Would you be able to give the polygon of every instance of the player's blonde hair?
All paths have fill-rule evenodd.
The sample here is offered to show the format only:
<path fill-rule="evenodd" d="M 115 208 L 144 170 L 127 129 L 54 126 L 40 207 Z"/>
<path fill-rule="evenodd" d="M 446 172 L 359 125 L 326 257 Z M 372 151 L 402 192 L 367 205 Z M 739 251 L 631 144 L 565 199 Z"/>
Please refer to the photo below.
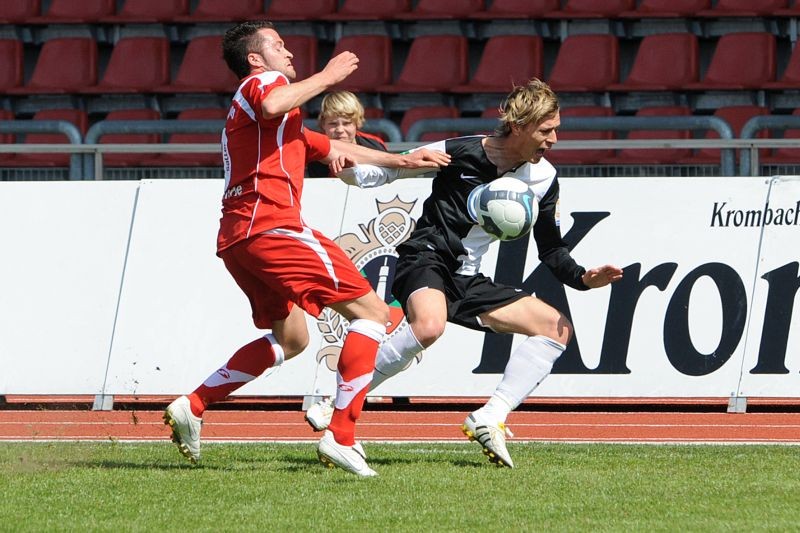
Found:
<path fill-rule="evenodd" d="M 498 136 L 508 136 L 511 132 L 512 124 L 521 127 L 531 123 L 537 124 L 556 114 L 559 109 L 558 98 L 552 89 L 544 82 L 534 77 L 524 85 L 515 87 L 505 100 L 500 107 L 500 123 L 495 132 Z"/>
<path fill-rule="evenodd" d="M 324 96 L 322 101 L 318 119 L 319 124 L 322 128 L 324 120 L 337 117 L 344 117 L 352 121 L 358 129 L 363 125 L 364 119 L 364 108 L 356 95 L 351 92 L 343 90 L 329 93 Z"/>

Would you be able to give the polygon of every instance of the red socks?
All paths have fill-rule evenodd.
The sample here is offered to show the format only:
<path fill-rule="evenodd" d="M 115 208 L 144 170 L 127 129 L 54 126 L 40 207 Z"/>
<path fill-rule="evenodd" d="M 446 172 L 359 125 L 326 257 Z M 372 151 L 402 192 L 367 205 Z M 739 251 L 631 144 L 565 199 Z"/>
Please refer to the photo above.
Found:
<path fill-rule="evenodd" d="M 329 427 L 337 443 L 347 446 L 355 445 L 355 422 L 359 418 L 372 377 L 378 345 L 385 333 L 385 326 L 369 320 L 358 319 L 351 322 L 339 359 L 337 370 L 337 391 L 335 399 L 335 409 Z"/>
<path fill-rule="evenodd" d="M 269 334 L 244 346 L 237 351 L 226 364 L 206 379 L 204 383 L 188 396 L 192 412 L 196 416 L 201 417 L 207 406 L 224 399 L 231 393 L 260 375 L 268 368 L 279 365 L 283 362 L 284 356 L 282 349 L 273 335 Z"/>

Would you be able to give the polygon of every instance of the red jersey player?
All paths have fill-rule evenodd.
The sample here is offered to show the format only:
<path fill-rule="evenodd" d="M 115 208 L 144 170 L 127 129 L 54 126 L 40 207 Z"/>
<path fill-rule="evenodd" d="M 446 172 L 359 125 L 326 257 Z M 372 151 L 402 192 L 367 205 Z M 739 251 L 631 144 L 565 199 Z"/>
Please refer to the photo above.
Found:
<path fill-rule="evenodd" d="M 309 341 L 304 310 L 317 317 L 326 305 L 341 314 L 350 323 L 337 368 L 337 389 L 333 418 L 317 449 L 321 461 L 366 477 L 376 473 L 367 465 L 362 447 L 355 441 L 354 431 L 373 372 L 376 353 L 389 317 L 388 309 L 344 253 L 333 241 L 303 223 L 300 204 L 306 162 L 316 160 L 328 163 L 346 158 L 400 168 L 437 168 L 448 163 L 450 157 L 440 151 L 397 155 L 336 141 L 304 128 L 298 107 L 344 79 L 357 68 L 358 58 L 348 51 L 333 57 L 322 71 L 298 83 L 289 83 L 296 76 L 289 52 L 270 21 L 243 22 L 227 31 L 223 40 L 223 55 L 230 69 L 242 79 L 230 107 L 222 137 L 225 184 L 217 253 L 251 303 L 254 325 L 272 332 L 240 348 L 229 361 L 188 396 L 181 396 L 169 405 L 163 415 L 182 454 L 195 463 L 199 458 L 201 418 L 205 408 L 287 359 L 301 353 Z"/>

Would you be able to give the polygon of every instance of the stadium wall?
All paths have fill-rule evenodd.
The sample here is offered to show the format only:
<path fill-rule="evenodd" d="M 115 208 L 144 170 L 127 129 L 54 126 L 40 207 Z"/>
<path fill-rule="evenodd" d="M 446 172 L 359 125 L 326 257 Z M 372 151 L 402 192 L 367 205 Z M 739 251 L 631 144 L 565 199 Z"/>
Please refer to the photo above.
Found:
<path fill-rule="evenodd" d="M 577 261 L 588 267 L 611 263 L 625 267 L 625 279 L 611 287 L 585 292 L 562 288 L 538 261 L 534 243 L 523 240 L 493 246 L 483 262 L 484 273 L 525 287 L 566 312 L 575 324 L 576 337 L 535 395 L 546 397 L 797 397 L 800 386 L 800 322 L 793 314 L 798 305 L 800 246 L 800 177 L 773 178 L 562 178 L 561 229 Z M 0 225 L 4 250 L 0 272 L 0 394 L 173 395 L 189 391 L 222 364 L 236 348 L 261 334 L 252 325 L 248 303 L 214 254 L 222 180 L 147 180 L 132 182 L 0 182 Z M 407 237 L 430 189 L 430 179 L 405 180 L 373 190 L 359 190 L 332 179 L 308 180 L 304 196 L 306 222 L 339 240 L 352 259 L 392 306 L 391 332 L 406 325 L 389 292 L 396 258 L 393 246 Z M 443 338 L 423 354 L 421 361 L 374 392 L 383 396 L 486 396 L 492 393 L 510 351 L 522 338 L 474 332 L 450 324 Z M 320 319 L 308 318 L 311 341 L 306 352 L 239 390 L 240 395 L 321 395 L 334 391 L 334 371 L 345 324 L 327 311 Z"/>

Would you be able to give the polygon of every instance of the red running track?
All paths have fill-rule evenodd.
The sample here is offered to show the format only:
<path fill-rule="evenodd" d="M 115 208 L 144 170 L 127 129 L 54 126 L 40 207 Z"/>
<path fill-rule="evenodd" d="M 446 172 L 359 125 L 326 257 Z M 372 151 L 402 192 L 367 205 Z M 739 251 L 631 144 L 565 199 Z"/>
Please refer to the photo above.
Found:
<path fill-rule="evenodd" d="M 513 441 L 570 442 L 670 443 L 755 443 L 800 444 L 800 413 L 770 413 L 604 412 L 542 412 L 518 411 L 509 415 L 508 424 L 515 435 Z M 0 411 L 0 441 L 103 440 L 138 441 L 169 440 L 169 432 L 162 422 L 160 410 L 81 411 L 77 410 L 17 410 L 7 408 Z M 262 411 L 224 410 L 208 411 L 205 416 L 202 437 L 205 442 L 249 441 L 254 442 L 315 441 L 321 435 L 312 431 L 304 421 L 302 412 L 295 409 Z M 357 430 L 358 438 L 365 441 L 466 441 L 459 428 L 471 408 L 464 411 L 364 411 Z"/>

